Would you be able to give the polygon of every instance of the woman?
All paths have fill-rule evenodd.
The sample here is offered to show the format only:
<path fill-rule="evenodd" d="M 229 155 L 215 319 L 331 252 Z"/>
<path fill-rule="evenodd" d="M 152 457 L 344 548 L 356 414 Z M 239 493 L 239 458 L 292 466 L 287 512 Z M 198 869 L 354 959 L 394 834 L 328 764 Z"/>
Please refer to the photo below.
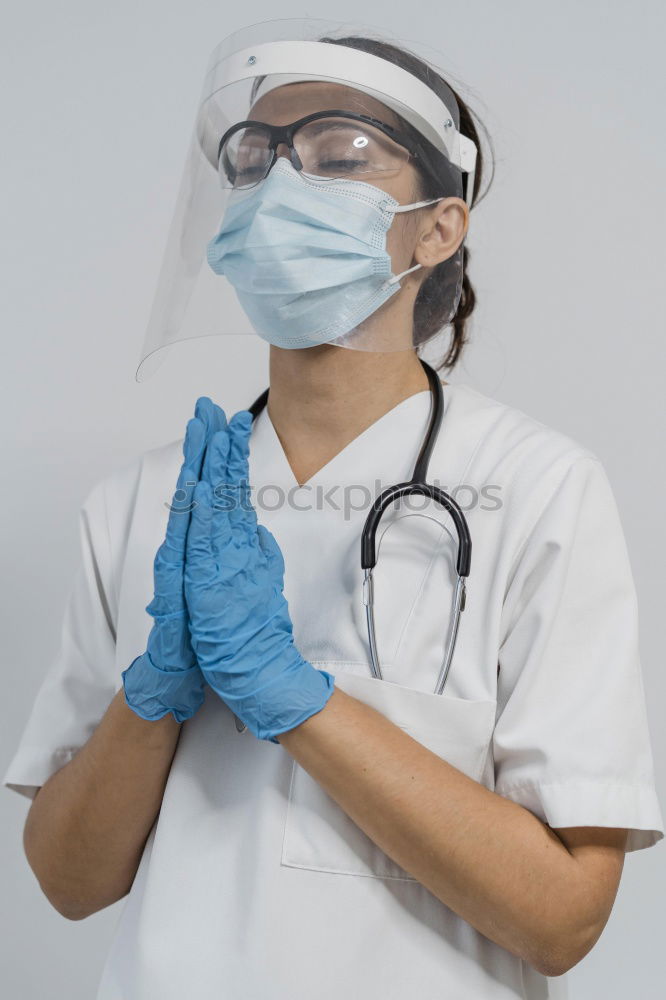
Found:
<path fill-rule="evenodd" d="M 610 914 L 626 852 L 651 846 L 664 836 L 654 783 L 638 653 L 635 589 L 614 498 L 600 459 L 577 441 L 463 384 L 444 384 L 444 420 L 430 457 L 429 478 L 463 503 L 474 548 L 468 595 L 444 692 L 434 693 L 456 581 L 457 538 L 438 503 L 387 509 L 374 581 L 381 679 L 370 674 L 358 540 L 370 505 L 382 488 L 409 480 L 429 421 L 432 393 L 417 351 L 451 319 L 454 337 L 443 366 L 455 366 L 475 299 L 463 265 L 470 204 L 478 197 L 482 162 L 465 188 L 432 151 L 416 127 L 361 86 L 361 69 L 350 69 L 350 83 L 308 77 L 255 88 L 247 119 L 257 123 L 235 144 L 218 130 L 220 172 L 234 190 L 218 233 L 207 232 L 210 271 L 233 285 L 255 331 L 271 342 L 269 403 L 255 417 L 244 410 L 231 419 L 207 397 L 199 400 L 183 442 L 158 447 L 96 486 L 82 508 L 82 566 L 69 603 L 60 654 L 46 678 L 5 783 L 34 798 L 24 832 L 27 856 L 49 900 L 65 916 L 78 920 L 127 895 L 97 1000 L 162 998 L 379 996 L 542 997 L 562 995 L 562 975 L 594 947 Z M 382 149 L 380 170 L 341 180 L 339 160 L 325 186 L 316 142 L 294 134 L 272 148 L 256 138 L 313 115 L 339 135 L 344 117 L 357 115 L 354 150 Z M 451 103 L 448 85 L 417 57 L 374 38 L 326 38 L 320 58 L 336 47 L 372 55 L 406 71 Z M 344 240 L 369 203 L 373 221 L 391 206 L 384 246 L 375 237 L 371 281 Z M 478 134 L 459 97 L 457 128 L 478 147 Z M 246 190 L 236 180 L 259 164 L 261 176 Z M 304 255 L 296 236 L 315 232 Z M 264 242 L 247 238 L 257 219 Z M 325 214 L 343 203 L 334 225 Z"/>

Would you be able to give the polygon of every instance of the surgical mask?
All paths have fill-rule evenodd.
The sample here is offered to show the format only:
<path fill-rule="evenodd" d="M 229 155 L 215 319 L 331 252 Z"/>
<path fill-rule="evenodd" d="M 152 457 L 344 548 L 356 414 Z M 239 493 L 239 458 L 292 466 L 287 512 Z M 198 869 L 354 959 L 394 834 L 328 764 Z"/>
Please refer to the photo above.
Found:
<path fill-rule="evenodd" d="M 288 159 L 280 156 L 265 179 L 251 190 L 233 190 L 218 234 L 207 244 L 207 261 L 214 272 L 226 275 L 255 331 L 271 344 L 284 348 L 300 348 L 332 342 L 353 330 L 400 289 L 399 279 L 423 266 L 419 264 L 393 276 L 390 257 L 386 249 L 386 235 L 396 213 L 412 210 L 443 200 L 438 198 L 403 205 L 375 185 L 353 180 L 316 178 L 296 170 Z"/>

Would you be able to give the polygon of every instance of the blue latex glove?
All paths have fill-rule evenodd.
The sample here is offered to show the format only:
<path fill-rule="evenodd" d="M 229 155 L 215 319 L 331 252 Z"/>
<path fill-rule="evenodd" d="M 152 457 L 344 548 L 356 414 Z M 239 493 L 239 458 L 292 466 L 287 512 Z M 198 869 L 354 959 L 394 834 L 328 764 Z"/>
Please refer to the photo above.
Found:
<path fill-rule="evenodd" d="M 195 713 L 204 700 L 205 683 L 191 645 L 184 593 L 183 580 L 187 533 L 190 521 L 194 490 L 200 475 L 206 447 L 212 436 L 227 424 L 222 410 L 206 397 L 200 397 L 195 405 L 195 416 L 188 423 L 183 445 L 183 461 L 172 502 L 164 541 L 157 551 L 154 562 L 154 597 L 145 610 L 154 618 L 145 653 L 136 658 L 122 674 L 126 702 L 140 718 L 152 721 L 159 719 L 171 712 L 178 723 L 183 722 Z"/>
<path fill-rule="evenodd" d="M 257 738 L 277 743 L 276 735 L 288 731 L 322 709 L 334 690 L 334 676 L 307 662 L 295 646 L 287 602 L 283 594 L 284 561 L 275 537 L 263 526 L 257 524 L 256 514 L 250 502 L 247 463 L 252 414 L 244 410 L 233 417 L 226 428 L 214 434 L 208 447 L 201 478 L 194 491 L 195 504 L 188 532 L 184 579 L 193 648 L 206 681 Z"/>

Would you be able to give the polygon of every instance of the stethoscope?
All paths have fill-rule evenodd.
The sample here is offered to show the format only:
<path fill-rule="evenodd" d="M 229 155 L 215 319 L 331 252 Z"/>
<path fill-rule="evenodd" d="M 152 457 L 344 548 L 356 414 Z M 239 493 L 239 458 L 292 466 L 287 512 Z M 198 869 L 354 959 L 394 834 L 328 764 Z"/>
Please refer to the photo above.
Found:
<path fill-rule="evenodd" d="M 448 639 L 434 694 L 441 694 L 447 679 L 455 648 L 461 614 L 465 607 L 466 591 L 466 579 L 469 575 L 471 559 L 471 538 L 466 519 L 460 507 L 446 492 L 426 482 L 429 461 L 442 423 L 444 408 L 443 388 L 436 372 L 427 363 L 420 359 L 428 378 L 431 395 L 431 408 L 428 426 L 410 480 L 387 488 L 377 496 L 366 518 L 361 537 L 361 567 L 364 571 L 363 602 L 365 607 L 372 676 L 379 680 L 383 679 L 378 655 L 374 613 L 373 571 L 377 562 L 376 536 L 384 511 L 396 500 L 413 495 L 424 496 L 438 503 L 448 511 L 454 523 L 458 540 L 456 567 L 457 575 L 453 598 Z M 267 405 L 269 389 L 266 389 L 249 408 L 254 421 Z M 240 733 L 246 728 L 236 717 L 236 726 Z"/>

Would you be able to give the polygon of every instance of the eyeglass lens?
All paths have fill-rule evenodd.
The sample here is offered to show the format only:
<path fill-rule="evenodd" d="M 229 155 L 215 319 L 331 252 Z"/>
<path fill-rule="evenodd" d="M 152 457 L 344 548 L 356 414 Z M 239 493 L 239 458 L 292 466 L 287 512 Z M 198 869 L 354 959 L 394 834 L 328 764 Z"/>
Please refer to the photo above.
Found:
<path fill-rule="evenodd" d="M 409 152 L 372 125 L 338 117 L 315 119 L 301 126 L 293 136 L 293 146 L 305 173 L 324 178 L 361 178 L 368 181 L 374 174 L 385 177 L 392 172 L 397 173 L 409 159 Z M 273 154 L 270 148 L 270 133 L 259 125 L 238 129 L 227 139 L 220 152 L 219 169 L 223 186 L 236 188 L 250 186 L 262 180 L 269 169 Z"/>

